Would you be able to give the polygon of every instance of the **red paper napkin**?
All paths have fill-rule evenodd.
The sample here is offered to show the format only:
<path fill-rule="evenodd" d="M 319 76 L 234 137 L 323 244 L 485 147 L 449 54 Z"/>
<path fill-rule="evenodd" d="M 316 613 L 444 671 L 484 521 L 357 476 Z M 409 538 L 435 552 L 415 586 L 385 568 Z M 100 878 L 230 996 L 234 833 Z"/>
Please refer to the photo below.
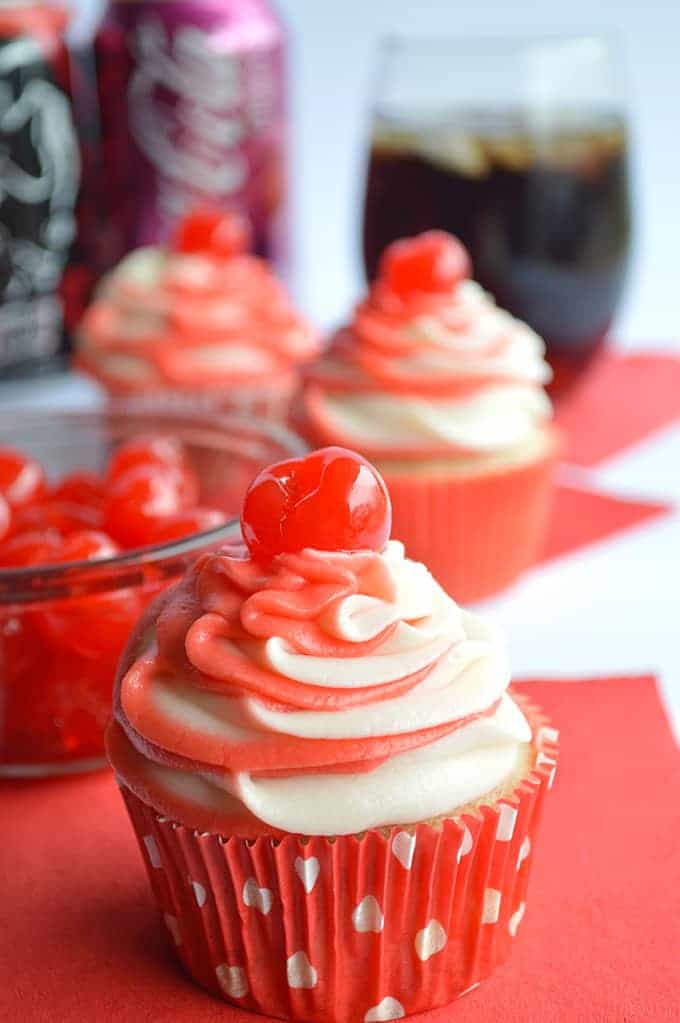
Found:
<path fill-rule="evenodd" d="M 582 466 L 592 466 L 680 419 L 680 358 L 670 353 L 644 353 L 628 355 L 608 351 L 593 366 L 582 382 L 557 410 L 557 422 L 565 431 L 567 439 L 566 461 Z"/>
<path fill-rule="evenodd" d="M 526 912 L 511 962 L 452 1008 L 413 1018 L 424 1023 L 484 1023 L 494 1019 L 506 1023 L 665 1023 L 678 1020 L 678 922 L 680 915 L 680 759 L 652 678 L 525 683 L 526 691 L 548 711 L 561 730 L 561 762 L 556 785 L 547 803 Z M 0 818 L 4 824 L 0 852 L 0 1018 L 5 1023 L 143 1023 L 253 1023 L 262 1018 L 226 1007 L 193 986 L 175 966 L 153 908 L 140 856 L 111 776 L 101 775 L 40 783 L 6 783 L 0 787 Z"/>
<path fill-rule="evenodd" d="M 660 503 L 626 500 L 586 489 L 559 485 L 556 492 L 545 546 L 539 560 L 545 562 L 610 538 L 623 531 L 653 520 L 672 511 L 672 506 Z"/>

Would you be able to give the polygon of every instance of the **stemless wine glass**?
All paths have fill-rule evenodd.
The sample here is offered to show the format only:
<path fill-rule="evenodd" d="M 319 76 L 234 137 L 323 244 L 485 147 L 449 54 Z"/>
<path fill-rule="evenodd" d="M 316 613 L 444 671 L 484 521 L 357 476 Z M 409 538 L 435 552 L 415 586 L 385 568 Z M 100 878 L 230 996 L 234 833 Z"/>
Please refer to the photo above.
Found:
<path fill-rule="evenodd" d="M 603 343 L 620 299 L 626 275 L 630 240 L 630 214 L 626 124 L 622 68 L 612 45 L 599 37 L 430 40 L 385 39 L 382 44 L 373 113 L 363 232 L 365 267 L 369 280 L 375 275 L 380 254 L 389 241 L 435 227 L 458 234 L 471 253 L 476 278 L 504 307 L 530 324 L 546 341 L 558 392 L 574 378 Z"/>

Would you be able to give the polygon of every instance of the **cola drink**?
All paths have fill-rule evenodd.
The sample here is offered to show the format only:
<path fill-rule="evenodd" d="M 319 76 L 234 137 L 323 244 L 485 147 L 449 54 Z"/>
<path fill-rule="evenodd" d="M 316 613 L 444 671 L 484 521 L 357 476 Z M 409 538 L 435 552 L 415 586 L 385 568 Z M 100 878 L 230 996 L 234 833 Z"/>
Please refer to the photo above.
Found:
<path fill-rule="evenodd" d="M 66 353 L 68 338 L 65 326 L 65 302 L 71 283 L 68 276 L 70 256 L 76 232 L 76 211 L 81 171 L 81 159 L 70 96 L 70 66 L 64 36 L 69 14 L 63 9 L 39 4 L 27 6 L 19 4 L 0 7 L 0 377 L 52 367 Z"/>
<path fill-rule="evenodd" d="M 101 121 L 103 163 L 107 188 L 106 249 L 121 255 L 133 247 L 164 242 L 170 236 L 178 219 L 192 207 L 207 205 L 233 208 L 247 215 L 252 225 L 255 250 L 285 271 L 287 243 L 286 117 L 284 87 L 284 32 L 267 0 L 113 0 L 95 41 Z"/>
<path fill-rule="evenodd" d="M 627 134 L 624 120 L 613 112 L 550 123 L 549 129 L 537 134 L 521 114 L 506 110 L 460 111 L 428 122 L 409 117 L 376 117 L 369 162 L 364 217 L 364 254 L 367 277 L 374 278 L 381 252 L 394 239 L 441 227 L 460 237 L 471 254 L 475 277 L 505 308 L 528 323 L 546 339 L 548 357 L 555 371 L 554 394 L 566 390 L 600 349 L 620 301 L 626 277 L 630 245 L 630 208 Z"/>

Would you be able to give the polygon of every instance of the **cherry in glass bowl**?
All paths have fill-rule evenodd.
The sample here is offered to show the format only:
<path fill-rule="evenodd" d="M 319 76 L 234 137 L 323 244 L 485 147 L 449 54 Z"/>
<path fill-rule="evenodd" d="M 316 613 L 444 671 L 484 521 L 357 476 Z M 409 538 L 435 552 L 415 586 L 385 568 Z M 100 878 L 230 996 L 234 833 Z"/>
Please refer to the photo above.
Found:
<path fill-rule="evenodd" d="M 245 490 L 254 476 L 267 464 L 304 453 L 304 444 L 293 434 L 273 424 L 240 416 L 217 415 L 186 409 L 147 408 L 131 401 L 114 403 L 101 410 L 31 411 L 0 414 L 0 444 L 33 456 L 44 466 L 51 484 L 77 471 L 101 473 L 122 444 L 140 435 L 166 435 L 180 440 L 199 483 L 198 503 L 224 512 L 224 524 L 182 537 L 92 560 L 79 560 L 17 568 L 0 568 L 0 777 L 22 777 L 92 770 L 104 765 L 103 731 L 111 710 L 111 694 L 117 663 L 131 630 L 149 601 L 163 588 L 178 578 L 197 555 L 240 537 L 238 518 Z"/>

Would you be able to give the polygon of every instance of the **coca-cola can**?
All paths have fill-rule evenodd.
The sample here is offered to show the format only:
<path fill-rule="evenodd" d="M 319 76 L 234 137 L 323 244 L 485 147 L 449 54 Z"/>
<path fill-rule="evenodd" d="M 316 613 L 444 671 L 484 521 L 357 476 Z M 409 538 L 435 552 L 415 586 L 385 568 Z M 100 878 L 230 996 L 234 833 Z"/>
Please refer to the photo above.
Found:
<path fill-rule="evenodd" d="M 284 76 L 284 32 L 270 4 L 257 0 L 113 0 L 98 34 L 96 44 L 103 155 L 109 205 L 108 243 L 123 252 L 140 245 L 163 243 L 172 233 L 178 219 L 190 209 L 207 204 L 236 209 L 248 215 L 252 226 L 256 251 L 285 270 L 287 232 L 286 119 Z"/>
<path fill-rule="evenodd" d="M 65 305 L 69 260 L 76 233 L 76 204 L 80 187 L 81 161 L 69 90 L 70 82 L 69 57 L 63 40 L 69 14 L 63 9 L 47 5 L 18 3 L 0 7 L 0 377 L 52 366 L 66 352 Z"/>

